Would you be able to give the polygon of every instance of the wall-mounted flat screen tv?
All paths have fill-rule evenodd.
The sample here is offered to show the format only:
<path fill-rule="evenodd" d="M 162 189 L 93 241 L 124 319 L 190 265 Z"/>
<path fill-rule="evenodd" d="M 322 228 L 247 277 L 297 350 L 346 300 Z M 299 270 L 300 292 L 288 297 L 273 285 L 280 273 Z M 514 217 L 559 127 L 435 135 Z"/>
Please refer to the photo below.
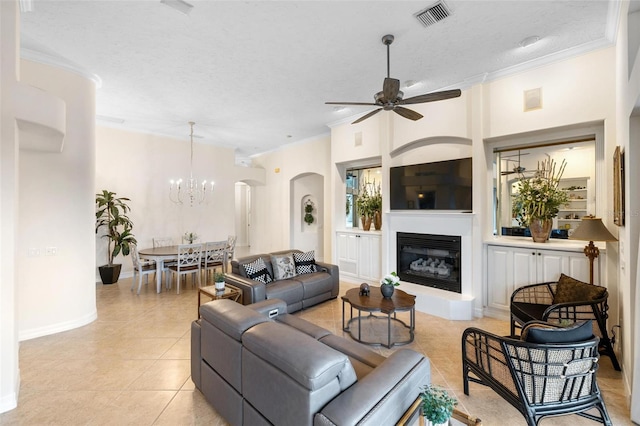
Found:
<path fill-rule="evenodd" d="M 390 210 L 445 210 L 472 211 L 472 158 L 459 159 L 395 167 L 390 168 Z"/>

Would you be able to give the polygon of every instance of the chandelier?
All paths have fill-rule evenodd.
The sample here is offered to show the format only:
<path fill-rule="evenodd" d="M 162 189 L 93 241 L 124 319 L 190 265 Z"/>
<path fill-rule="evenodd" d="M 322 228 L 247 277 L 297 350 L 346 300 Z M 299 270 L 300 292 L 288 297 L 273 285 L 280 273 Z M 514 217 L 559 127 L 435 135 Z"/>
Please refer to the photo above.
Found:
<path fill-rule="evenodd" d="M 190 128 L 190 176 L 187 182 L 185 182 L 181 179 L 170 181 L 170 188 L 169 197 L 172 202 L 176 204 L 183 204 L 186 197 L 188 200 L 191 207 L 197 202 L 199 204 L 205 201 L 207 197 L 207 181 L 205 180 L 200 183 L 193 177 L 193 127 L 196 122 L 189 122 Z M 210 192 L 213 192 L 214 186 L 214 182 L 210 181 Z"/>

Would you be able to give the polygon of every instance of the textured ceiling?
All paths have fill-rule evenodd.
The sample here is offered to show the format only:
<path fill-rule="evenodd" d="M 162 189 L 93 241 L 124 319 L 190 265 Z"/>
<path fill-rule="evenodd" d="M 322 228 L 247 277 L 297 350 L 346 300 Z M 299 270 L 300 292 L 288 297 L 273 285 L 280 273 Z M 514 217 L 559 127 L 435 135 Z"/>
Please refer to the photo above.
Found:
<path fill-rule="evenodd" d="M 413 80 L 421 83 L 404 90 L 407 97 L 445 88 L 465 88 L 486 78 L 493 78 L 521 64 L 532 65 L 540 58 L 559 58 L 568 53 L 583 52 L 611 44 L 617 19 L 617 9 L 607 1 L 480 1 L 445 0 L 453 15 L 426 29 L 413 15 L 431 5 L 434 1 L 188 1 L 195 6 L 187 16 L 155 0 L 121 1 L 33 1 L 33 11 L 21 14 L 22 57 L 66 65 L 100 77 L 101 85 L 97 92 L 97 124 L 188 139 L 188 121 L 196 121 L 195 132 L 202 142 L 235 148 L 239 163 L 251 155 L 329 132 L 327 124 L 366 113 L 368 107 L 352 107 L 338 112 L 324 101 L 372 101 L 386 74 L 386 51 L 380 37 L 389 33 L 397 37 L 391 47 L 391 76 L 403 82 Z M 519 48 L 519 41 L 535 34 L 542 40 L 527 48 Z M 125 120 L 115 124 L 109 119 Z"/>

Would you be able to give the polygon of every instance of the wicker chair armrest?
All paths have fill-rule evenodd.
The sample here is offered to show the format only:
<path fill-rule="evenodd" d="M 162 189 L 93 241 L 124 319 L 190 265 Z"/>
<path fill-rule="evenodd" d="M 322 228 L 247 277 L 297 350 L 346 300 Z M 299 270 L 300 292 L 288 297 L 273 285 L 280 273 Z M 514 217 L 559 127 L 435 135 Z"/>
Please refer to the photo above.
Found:
<path fill-rule="evenodd" d="M 544 283 L 541 283 L 523 286 L 514 291 L 511 296 L 511 302 L 550 305 L 553 303 L 554 293 L 557 282 L 548 282 Z"/>
<path fill-rule="evenodd" d="M 509 393 L 513 397 L 517 397 L 517 390 L 515 382 L 509 369 L 508 355 L 505 351 L 503 343 L 506 340 L 511 341 L 513 339 L 496 335 L 474 327 L 470 327 L 463 332 L 462 339 L 462 354 L 464 362 L 468 363 L 472 372 L 479 377 L 484 382 L 488 382 L 491 388 L 499 387 L 505 392 Z"/>

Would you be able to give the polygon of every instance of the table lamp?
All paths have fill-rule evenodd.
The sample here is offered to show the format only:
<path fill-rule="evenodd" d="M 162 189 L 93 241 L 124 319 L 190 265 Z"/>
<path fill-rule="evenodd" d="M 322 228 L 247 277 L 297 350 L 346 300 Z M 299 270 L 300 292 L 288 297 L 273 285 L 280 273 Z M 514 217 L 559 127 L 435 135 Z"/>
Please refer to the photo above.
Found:
<path fill-rule="evenodd" d="M 590 264 L 590 284 L 593 284 L 594 259 L 598 257 L 599 253 L 599 249 L 594 245 L 594 241 L 617 241 L 617 238 L 611 234 L 602 222 L 601 218 L 597 218 L 593 216 L 584 216 L 580 225 L 568 239 L 589 241 L 589 243 L 584 249 L 585 255 L 589 258 Z"/>

